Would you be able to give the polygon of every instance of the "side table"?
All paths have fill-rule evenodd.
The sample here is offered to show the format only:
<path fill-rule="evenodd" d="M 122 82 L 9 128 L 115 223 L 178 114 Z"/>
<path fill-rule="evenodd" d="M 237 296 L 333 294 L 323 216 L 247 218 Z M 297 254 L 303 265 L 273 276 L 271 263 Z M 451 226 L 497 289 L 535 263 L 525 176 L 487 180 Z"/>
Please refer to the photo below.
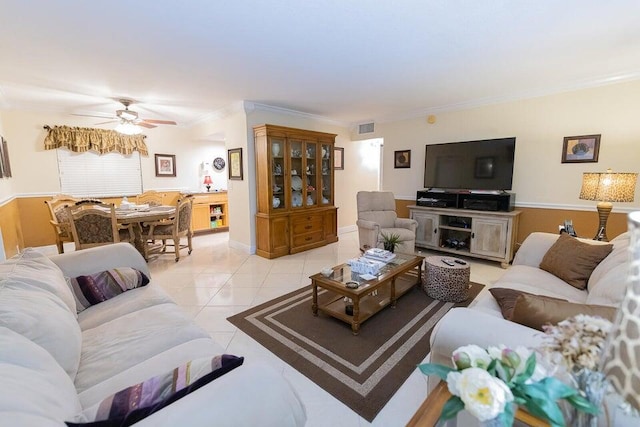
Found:
<path fill-rule="evenodd" d="M 467 300 L 470 282 L 470 266 L 468 262 L 451 257 L 435 256 L 430 256 L 425 259 L 426 267 L 424 271 L 423 284 L 423 288 L 430 297 L 441 301 L 454 302 L 459 302 Z M 455 262 L 457 259 L 460 263 Z"/>

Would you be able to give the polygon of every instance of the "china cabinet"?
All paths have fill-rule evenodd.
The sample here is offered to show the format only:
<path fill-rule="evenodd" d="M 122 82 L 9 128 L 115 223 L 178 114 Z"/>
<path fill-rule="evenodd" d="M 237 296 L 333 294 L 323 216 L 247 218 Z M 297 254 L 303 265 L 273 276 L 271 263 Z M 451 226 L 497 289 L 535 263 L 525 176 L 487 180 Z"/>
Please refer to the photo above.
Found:
<path fill-rule="evenodd" d="M 256 178 L 257 200 L 256 229 L 256 254 L 268 258 L 272 258 L 303 251 L 337 241 L 337 209 L 334 204 L 334 182 L 333 151 L 336 135 L 332 134 L 265 124 L 254 127 L 256 158 Z"/>

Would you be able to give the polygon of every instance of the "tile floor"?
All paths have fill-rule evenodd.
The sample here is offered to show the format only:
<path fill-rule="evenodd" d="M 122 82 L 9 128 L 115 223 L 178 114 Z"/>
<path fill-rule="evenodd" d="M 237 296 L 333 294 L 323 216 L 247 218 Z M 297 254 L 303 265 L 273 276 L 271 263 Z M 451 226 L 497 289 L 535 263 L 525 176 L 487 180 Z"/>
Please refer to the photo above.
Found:
<path fill-rule="evenodd" d="M 164 255 L 150 260 L 149 265 L 154 283 L 161 286 L 185 309 L 192 315 L 197 323 L 211 334 L 230 354 L 243 355 L 247 361 L 258 360 L 268 363 L 283 374 L 298 392 L 306 407 L 309 427 L 340 426 L 379 426 L 392 427 L 405 425 L 425 398 L 427 390 L 426 379 L 417 369 L 408 379 L 373 421 L 369 423 L 321 388 L 285 363 L 230 323 L 225 319 L 249 308 L 309 284 L 309 276 L 318 272 L 322 267 L 337 265 L 358 254 L 358 236 L 356 231 L 339 235 L 339 242 L 320 248 L 297 254 L 270 260 L 229 248 L 228 243 L 228 233 L 219 233 L 196 236 L 193 241 L 194 250 L 188 257 L 185 250 L 179 262 L 175 263 L 173 255 Z M 504 273 L 498 263 L 480 261 L 467 258 L 471 265 L 471 280 L 479 283 L 490 284 Z M 427 250 L 422 255 L 430 255 Z"/>

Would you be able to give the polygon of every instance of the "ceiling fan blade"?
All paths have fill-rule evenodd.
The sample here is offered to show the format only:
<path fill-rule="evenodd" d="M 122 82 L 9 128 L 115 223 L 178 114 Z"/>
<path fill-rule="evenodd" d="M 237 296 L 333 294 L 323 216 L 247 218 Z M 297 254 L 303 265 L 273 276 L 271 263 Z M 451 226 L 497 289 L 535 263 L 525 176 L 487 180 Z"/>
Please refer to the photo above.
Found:
<path fill-rule="evenodd" d="M 164 120 L 144 119 L 143 120 L 144 122 L 156 124 L 157 124 L 176 125 L 178 124 L 174 121 Z"/>
<path fill-rule="evenodd" d="M 71 113 L 71 115 L 85 117 L 105 118 L 113 119 L 114 118 L 113 115 L 103 114 L 102 115 L 96 114 L 85 114 Z"/>
<path fill-rule="evenodd" d="M 158 126 L 148 123 L 144 122 L 146 121 L 142 121 L 137 123 L 136 124 L 136 125 L 147 128 L 155 128 Z"/>
<path fill-rule="evenodd" d="M 96 123 L 93 125 L 99 125 L 111 123 L 117 122 L 120 120 L 111 120 L 104 122 Z"/>

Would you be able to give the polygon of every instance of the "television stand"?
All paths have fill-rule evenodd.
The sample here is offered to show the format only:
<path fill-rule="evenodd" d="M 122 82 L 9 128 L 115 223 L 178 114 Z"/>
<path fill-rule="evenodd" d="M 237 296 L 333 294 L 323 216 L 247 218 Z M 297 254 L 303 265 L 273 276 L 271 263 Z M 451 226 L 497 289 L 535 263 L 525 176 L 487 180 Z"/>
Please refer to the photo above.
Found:
<path fill-rule="evenodd" d="M 500 262 L 502 267 L 506 268 L 513 257 L 515 243 L 517 235 L 520 211 L 514 210 L 506 212 L 498 211 L 486 211 L 413 205 L 409 206 L 410 218 L 418 222 L 416 233 L 416 246 L 439 251 L 496 261 Z"/>

